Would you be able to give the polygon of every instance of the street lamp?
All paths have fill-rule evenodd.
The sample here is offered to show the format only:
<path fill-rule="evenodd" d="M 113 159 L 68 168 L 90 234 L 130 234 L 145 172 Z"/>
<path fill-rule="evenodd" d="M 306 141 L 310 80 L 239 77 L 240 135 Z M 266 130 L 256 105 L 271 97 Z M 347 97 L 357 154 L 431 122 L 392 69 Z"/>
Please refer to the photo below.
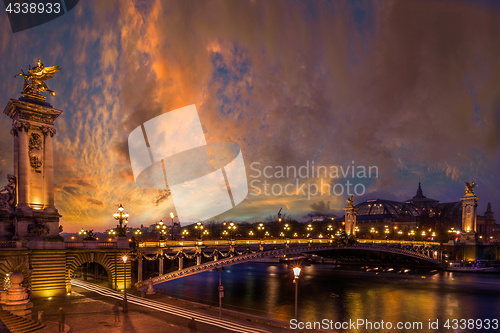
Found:
<path fill-rule="evenodd" d="M 333 229 L 332 225 L 328 225 L 327 229 L 328 233 L 329 236 L 330 234 L 333 230 Z"/>
<path fill-rule="evenodd" d="M 230 222 L 228 228 L 230 232 L 230 238 L 232 241 L 233 237 L 233 231 L 236 230 L 237 227 L 236 226 L 234 223 L 235 222 Z"/>
<path fill-rule="evenodd" d="M 201 239 L 202 235 L 202 230 L 203 232 L 204 227 L 202 223 L 203 222 L 197 222 L 197 223 L 194 228 L 198 231 L 198 239 Z"/>
<path fill-rule="evenodd" d="M 260 238 L 263 238 L 263 233 L 265 228 L 263 223 L 259 223 L 258 227 L 257 228 L 259 232 Z"/>
<path fill-rule="evenodd" d="M 113 214 L 114 219 L 119 221 L 119 225 L 117 225 L 116 229 L 118 236 L 122 236 L 122 237 L 126 236 L 126 231 L 128 220 L 129 214 L 127 213 L 123 213 L 124 209 L 121 203 L 118 209 L 118 212 Z"/>
<path fill-rule="evenodd" d="M 159 239 L 160 241 L 164 241 L 165 240 L 165 236 L 167 227 L 161 219 L 156 226 L 156 228 L 160 233 L 160 237 Z"/>
<path fill-rule="evenodd" d="M 82 243 L 84 239 L 87 234 L 87 233 L 83 228 L 77 233 L 82 236 Z"/>
<path fill-rule="evenodd" d="M 218 286 L 219 294 L 219 319 L 221 319 L 222 300 L 222 299 L 224 296 L 224 288 L 221 282 L 221 274 L 224 270 L 224 267 L 217 268 L 216 266 L 215 271 L 217 271 L 219 274 L 219 288 Z"/>
<path fill-rule="evenodd" d="M 209 234 L 209 232 L 206 228 L 202 234 L 202 236 L 208 236 Z"/>
<path fill-rule="evenodd" d="M 170 212 L 170 216 L 172 221 L 171 239 L 174 240 L 174 221 L 173 221 L 175 216 L 173 212 Z"/>
<path fill-rule="evenodd" d="M 308 232 L 307 237 L 309 237 L 311 235 L 313 228 L 311 224 L 309 224 L 306 229 Z"/>
<path fill-rule="evenodd" d="M 189 235 L 189 231 L 186 229 L 184 229 L 182 233 L 182 237 L 184 238 L 188 236 Z"/>
<path fill-rule="evenodd" d="M 290 226 L 288 225 L 290 224 L 285 224 L 284 229 L 283 227 L 285 235 L 287 234 L 287 232 L 291 230 Z"/>
<path fill-rule="evenodd" d="M 254 233 L 251 229 L 248 234 L 249 234 L 249 237 L 253 237 L 254 235 Z"/>
<path fill-rule="evenodd" d="M 224 230 L 222 233 L 222 234 L 225 238 L 228 234 L 227 230 Z"/>
<path fill-rule="evenodd" d="M 300 275 L 301 269 L 300 267 L 294 267 L 293 270 L 294 274 L 294 278 L 293 283 L 295 283 L 295 319 L 297 319 L 298 305 L 298 280 Z"/>
<path fill-rule="evenodd" d="M 122 258 L 124 265 L 124 290 L 123 307 L 123 313 L 127 313 L 128 311 L 127 301 L 126 286 L 126 263 L 128 258 L 126 255 L 122 257 Z"/>
<path fill-rule="evenodd" d="M 357 235 L 359 231 L 359 227 L 357 225 L 354 230 L 355 234 L 356 239 L 357 237 Z"/>
<path fill-rule="evenodd" d="M 398 231 L 399 237 L 400 242 L 402 237 L 403 232 L 404 231 L 400 230 Z"/>

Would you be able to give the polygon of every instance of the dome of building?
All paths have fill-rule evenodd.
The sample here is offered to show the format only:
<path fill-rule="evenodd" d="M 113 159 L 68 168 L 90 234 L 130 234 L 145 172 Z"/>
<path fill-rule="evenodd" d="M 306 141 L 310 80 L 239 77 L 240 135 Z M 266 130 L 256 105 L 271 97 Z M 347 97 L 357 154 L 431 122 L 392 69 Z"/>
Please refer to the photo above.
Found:
<path fill-rule="evenodd" d="M 355 206 L 358 208 L 357 212 L 357 216 L 366 215 L 403 215 L 408 214 L 415 217 L 420 215 L 422 209 L 410 203 L 406 203 L 394 201 L 379 199 L 373 200 L 368 200 Z"/>

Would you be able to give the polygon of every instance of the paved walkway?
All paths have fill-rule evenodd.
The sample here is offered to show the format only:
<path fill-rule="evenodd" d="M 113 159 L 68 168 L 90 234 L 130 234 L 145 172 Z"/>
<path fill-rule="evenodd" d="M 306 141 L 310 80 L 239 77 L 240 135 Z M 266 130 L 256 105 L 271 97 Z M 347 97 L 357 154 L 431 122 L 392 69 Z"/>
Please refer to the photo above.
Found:
<path fill-rule="evenodd" d="M 55 298 L 51 300 L 44 299 L 34 300 L 33 318 L 37 319 L 38 311 L 43 311 L 46 327 L 37 332 L 49 333 L 57 332 L 58 328 L 56 315 L 59 307 L 63 307 L 66 314 L 66 321 L 67 327 L 65 331 L 97 333 L 106 332 L 189 332 L 234 332 L 222 328 L 199 322 L 179 316 L 159 311 L 155 309 L 129 303 L 129 313 L 123 313 L 119 308 L 120 322 L 115 322 L 114 314 L 112 308 L 116 300 L 106 296 L 102 296 L 87 290 L 74 286 L 71 296 L 64 298 Z M 236 324 L 241 324 L 270 332 L 285 332 L 286 323 L 271 320 L 264 318 L 250 316 L 235 312 L 226 312 L 223 317 L 226 322 L 230 321 Z M 180 307 L 206 316 L 219 317 L 216 309 L 193 303 L 176 300 L 160 295 L 147 295 L 146 300 L 151 299 Z"/>

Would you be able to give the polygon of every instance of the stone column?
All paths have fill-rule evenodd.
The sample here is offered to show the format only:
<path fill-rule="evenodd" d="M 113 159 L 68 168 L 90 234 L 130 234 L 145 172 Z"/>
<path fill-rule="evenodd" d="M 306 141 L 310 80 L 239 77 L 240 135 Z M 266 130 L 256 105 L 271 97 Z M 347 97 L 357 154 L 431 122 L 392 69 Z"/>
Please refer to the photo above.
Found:
<path fill-rule="evenodd" d="M 182 270 L 183 268 L 183 257 L 179 257 L 178 260 L 179 258 L 179 270 Z"/>
<path fill-rule="evenodd" d="M 476 232 L 477 205 L 477 201 L 480 199 L 474 195 L 472 196 L 466 196 L 461 198 L 462 204 L 462 231 L 467 232 Z"/>
<path fill-rule="evenodd" d="M 138 267 L 138 281 L 142 281 L 143 267 L 143 258 L 141 258 L 143 257 L 139 258 Z"/>
<path fill-rule="evenodd" d="M 53 137 L 56 133 L 55 128 L 44 126 L 41 128 L 45 138 L 44 153 L 44 165 L 43 163 L 44 171 L 44 201 L 45 211 L 49 213 L 57 213 L 54 203 L 54 179 L 53 156 Z"/>
<path fill-rule="evenodd" d="M 30 165 L 28 153 L 29 149 L 28 140 L 28 132 L 31 127 L 30 123 L 26 121 L 22 121 L 14 120 L 11 132 L 13 135 L 18 137 L 18 141 L 17 164 L 19 169 L 18 171 L 17 186 L 18 200 L 17 211 L 28 213 L 32 211 L 28 204 L 29 199 L 29 171 Z"/>

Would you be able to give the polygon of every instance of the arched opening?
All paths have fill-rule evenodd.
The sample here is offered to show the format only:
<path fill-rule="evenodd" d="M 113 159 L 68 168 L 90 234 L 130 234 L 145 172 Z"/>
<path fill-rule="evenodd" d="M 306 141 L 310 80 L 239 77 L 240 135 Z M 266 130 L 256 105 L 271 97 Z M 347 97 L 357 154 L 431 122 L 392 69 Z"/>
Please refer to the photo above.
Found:
<path fill-rule="evenodd" d="M 101 264 L 97 262 L 84 262 L 75 268 L 70 276 L 71 279 L 78 279 L 98 284 L 102 284 L 104 282 L 109 283 L 111 279 L 111 272 L 108 270 Z M 105 285 L 108 287 L 110 285 Z"/>

